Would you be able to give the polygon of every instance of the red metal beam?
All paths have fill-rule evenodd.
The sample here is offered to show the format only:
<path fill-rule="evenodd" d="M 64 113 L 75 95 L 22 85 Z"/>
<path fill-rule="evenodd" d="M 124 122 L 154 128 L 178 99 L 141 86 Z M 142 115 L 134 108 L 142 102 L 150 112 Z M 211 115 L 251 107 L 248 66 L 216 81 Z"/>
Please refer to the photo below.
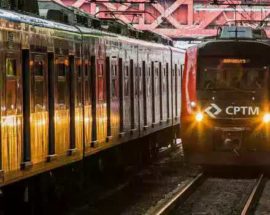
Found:
<path fill-rule="evenodd" d="M 87 0 L 57 0 L 67 5 L 71 5 L 75 7 L 80 8 L 92 14 L 102 10 L 111 11 L 142 11 L 146 10 L 150 14 L 143 14 L 133 20 L 133 16 L 129 14 L 115 14 L 116 17 L 127 23 L 133 22 L 132 24 L 139 29 L 149 29 L 166 35 L 175 37 L 188 36 L 204 36 L 216 34 L 216 29 L 217 27 L 235 19 L 240 20 L 264 20 L 268 18 L 270 14 L 270 7 L 262 7 L 258 8 L 233 6 L 227 5 L 214 6 L 209 4 L 210 0 L 175 0 L 159 1 L 155 4 L 144 3 L 132 4 L 127 3 L 123 4 L 107 2 L 103 0 L 98 0 L 94 3 L 91 3 Z M 240 0 L 229 0 L 230 3 L 237 4 L 241 2 Z M 101 12 L 98 16 L 102 18 L 107 15 Z M 143 0 L 134 0 L 140 2 Z M 270 32 L 267 28 L 267 30 L 270 36 Z M 108 12 L 107 16 L 111 16 Z"/>

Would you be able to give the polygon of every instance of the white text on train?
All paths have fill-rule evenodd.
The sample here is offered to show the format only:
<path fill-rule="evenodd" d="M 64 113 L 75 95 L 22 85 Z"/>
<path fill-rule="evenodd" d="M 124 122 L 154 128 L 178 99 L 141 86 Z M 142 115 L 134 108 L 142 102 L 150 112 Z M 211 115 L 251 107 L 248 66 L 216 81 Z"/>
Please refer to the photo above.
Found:
<path fill-rule="evenodd" d="M 229 115 L 235 115 L 239 114 L 246 115 L 259 115 L 259 107 L 255 107 L 243 106 L 230 106 L 226 108 L 226 114 Z"/>

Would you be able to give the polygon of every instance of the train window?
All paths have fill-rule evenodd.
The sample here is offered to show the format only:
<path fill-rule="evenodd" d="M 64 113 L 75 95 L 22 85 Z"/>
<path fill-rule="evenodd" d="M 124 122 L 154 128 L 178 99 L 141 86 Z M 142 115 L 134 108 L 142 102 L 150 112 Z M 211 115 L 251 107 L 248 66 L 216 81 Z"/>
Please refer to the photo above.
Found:
<path fill-rule="evenodd" d="M 86 60 L 84 67 L 85 71 L 84 72 L 85 75 L 84 80 L 84 91 L 85 89 L 84 94 L 85 95 L 84 98 L 85 100 L 84 101 L 86 105 L 90 104 L 91 102 L 91 98 L 90 100 L 91 96 L 90 85 L 90 80 L 91 76 L 89 74 L 89 65 L 87 61 Z"/>
<path fill-rule="evenodd" d="M 117 66 L 116 65 L 112 65 L 112 69 L 111 67 L 112 71 L 111 75 L 112 73 L 112 77 L 118 76 L 117 75 Z"/>
<path fill-rule="evenodd" d="M 61 78 L 66 76 L 67 69 L 67 65 L 62 61 L 60 61 L 57 65 L 58 78 L 59 76 Z"/>
<path fill-rule="evenodd" d="M 77 65 L 77 69 L 76 67 L 77 73 L 77 77 L 80 78 L 82 77 L 82 69 L 81 62 L 78 62 Z"/>
<path fill-rule="evenodd" d="M 139 92 L 138 93 L 138 89 L 139 91 L 138 86 L 139 85 L 138 74 L 139 69 L 136 65 L 135 70 L 135 78 L 134 76 L 135 80 L 134 78 L 135 82 L 134 85 L 135 83 L 135 95 L 137 96 Z"/>
<path fill-rule="evenodd" d="M 156 68 L 155 71 L 155 75 L 158 76 L 158 68 Z"/>
<path fill-rule="evenodd" d="M 84 69 L 84 73 L 85 77 L 88 77 L 88 72 L 89 74 L 88 69 L 88 62 L 85 62 Z"/>
<path fill-rule="evenodd" d="M 14 111 L 16 107 L 15 108 L 17 101 L 17 83 L 16 70 L 17 68 L 16 63 L 16 59 L 12 58 L 6 58 L 6 107 L 7 111 Z"/>
<path fill-rule="evenodd" d="M 180 76 L 182 79 L 184 68 L 184 64 L 181 64 L 181 67 Z"/>
<path fill-rule="evenodd" d="M 114 68 L 115 74 L 113 75 L 117 77 L 118 74 L 117 69 L 117 65 L 114 66 L 115 70 Z"/>
<path fill-rule="evenodd" d="M 138 68 L 139 72 L 139 92 L 141 95 L 142 91 L 142 79 L 141 81 L 142 73 L 142 68 L 140 67 Z"/>
<path fill-rule="evenodd" d="M 118 97 L 117 88 L 117 67 L 116 65 L 112 65 L 111 69 L 112 73 L 112 85 L 111 87 L 112 91 L 111 93 L 113 98 L 114 98 Z"/>
<path fill-rule="evenodd" d="M 43 77 L 44 63 L 39 57 L 36 57 L 34 64 L 35 64 L 34 67 L 34 71 L 35 77 Z"/>
<path fill-rule="evenodd" d="M 125 66 L 125 76 L 128 77 L 129 75 L 129 70 L 128 66 Z"/>
<path fill-rule="evenodd" d="M 6 106 L 7 110 L 14 110 L 14 104 L 16 104 L 16 84 L 17 84 L 16 80 L 7 80 L 6 87 Z"/>
<path fill-rule="evenodd" d="M 100 63 L 99 65 L 98 76 L 103 77 L 104 71 L 104 69 L 103 64 Z"/>
<path fill-rule="evenodd" d="M 158 86 L 159 88 L 158 83 L 158 78 L 159 68 L 155 68 L 155 72 L 156 76 L 155 81 L 155 95 L 158 95 L 159 93 Z"/>
<path fill-rule="evenodd" d="M 66 66 L 64 62 L 62 62 L 58 64 L 58 76 L 60 76 L 65 77 L 66 73 Z"/>
<path fill-rule="evenodd" d="M 165 94 L 166 91 L 166 87 L 165 89 L 166 83 L 166 77 L 165 79 L 166 75 L 166 70 L 164 67 L 163 71 L 163 75 L 164 75 L 162 78 L 162 90 Z"/>
<path fill-rule="evenodd" d="M 82 104 L 82 68 L 80 60 L 77 60 L 76 66 L 77 76 L 77 90 L 76 97 L 77 103 L 80 107 Z"/>
<path fill-rule="evenodd" d="M 11 58 L 7 58 L 6 61 L 6 76 L 9 77 L 16 76 L 16 59 Z"/>
<path fill-rule="evenodd" d="M 98 100 L 100 101 L 104 100 L 104 79 L 103 75 L 104 73 L 104 69 L 103 64 L 99 63 L 101 64 L 98 64 Z"/>
<path fill-rule="evenodd" d="M 147 96 L 150 96 L 151 90 L 151 82 L 150 78 L 149 79 L 148 77 L 147 85 L 148 89 L 147 92 Z M 150 77 L 151 73 L 151 69 L 149 66 L 148 71 L 149 77 Z"/>
<path fill-rule="evenodd" d="M 43 110 L 44 100 L 45 95 L 44 94 L 44 88 L 43 83 L 36 82 L 35 84 L 34 95 L 35 107 L 35 111 L 39 111 Z"/>
<path fill-rule="evenodd" d="M 117 96 L 116 84 L 116 80 L 114 79 L 112 79 L 112 98 L 116 98 Z"/>
<path fill-rule="evenodd" d="M 80 60 L 77 60 L 76 64 L 77 78 L 80 79 L 81 79 L 82 75 L 82 68 Z"/>
<path fill-rule="evenodd" d="M 58 76 L 57 80 L 58 82 L 57 86 L 58 92 L 57 90 L 58 96 L 58 104 L 65 104 L 66 96 L 66 91 L 67 93 L 66 86 L 66 80 L 67 66 L 64 60 L 59 60 L 58 64 L 57 65 L 57 74 Z"/>
<path fill-rule="evenodd" d="M 35 111 L 39 111 L 43 110 L 45 104 L 44 103 L 44 99 L 46 96 L 44 88 L 44 65 L 44 61 L 42 57 L 43 56 L 35 56 L 35 58 L 33 64 L 33 76 L 34 74 L 33 93 L 34 105 Z"/>
<path fill-rule="evenodd" d="M 125 96 L 129 96 L 129 67 L 127 66 L 125 66 L 125 73 L 124 88 Z"/>

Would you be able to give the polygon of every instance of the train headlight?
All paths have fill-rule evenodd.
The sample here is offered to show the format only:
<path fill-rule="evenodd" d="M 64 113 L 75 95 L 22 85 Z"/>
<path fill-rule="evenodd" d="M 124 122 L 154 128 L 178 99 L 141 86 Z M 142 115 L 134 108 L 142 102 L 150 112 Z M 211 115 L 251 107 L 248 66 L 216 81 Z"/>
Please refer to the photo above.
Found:
<path fill-rule="evenodd" d="M 263 117 L 263 122 L 265 123 L 269 123 L 270 121 L 270 113 L 265 113 Z"/>
<path fill-rule="evenodd" d="M 202 112 L 198 112 L 197 114 L 196 112 L 195 118 L 197 122 L 201 122 L 203 120 L 204 116 Z M 269 116 L 270 118 L 270 115 Z"/>

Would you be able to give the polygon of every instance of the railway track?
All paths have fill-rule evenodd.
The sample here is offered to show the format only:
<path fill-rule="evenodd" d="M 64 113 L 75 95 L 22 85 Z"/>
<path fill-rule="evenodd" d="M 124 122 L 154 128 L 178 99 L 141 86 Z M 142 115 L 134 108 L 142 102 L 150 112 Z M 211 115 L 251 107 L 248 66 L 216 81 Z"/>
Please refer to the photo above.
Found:
<path fill-rule="evenodd" d="M 198 196 L 198 190 L 201 199 L 205 198 L 204 197 L 203 191 L 200 191 L 199 190 L 208 183 L 212 178 L 203 173 L 201 173 L 192 179 L 183 187 L 176 192 L 169 198 L 165 200 L 161 203 L 152 208 L 149 214 L 155 214 L 159 215 L 170 214 L 186 214 L 188 210 L 190 212 L 187 214 L 192 214 L 192 209 L 190 208 L 186 211 L 182 208 L 188 207 L 185 203 L 197 192 Z M 252 213 L 255 209 L 258 201 L 261 195 L 265 182 L 265 178 L 262 173 L 257 179 L 230 179 L 225 178 L 217 180 L 221 180 L 225 187 L 227 183 L 237 183 L 241 183 L 241 180 L 243 180 L 244 185 L 242 195 L 238 197 L 239 204 L 236 210 L 232 209 L 228 214 L 236 214 L 247 215 Z M 209 214 L 209 211 L 197 211 L 193 213 L 204 214 Z M 205 204 L 205 202 L 197 202 L 194 204 Z M 225 213 L 223 211 L 214 211 L 221 214 Z M 228 190 L 224 190 L 222 191 L 228 194 Z M 210 191 L 205 193 L 211 193 L 211 189 L 208 190 Z M 212 200 L 209 204 L 214 204 Z M 215 186 L 213 182 L 213 186 L 215 190 Z M 234 207 L 232 204 L 232 208 Z M 230 187 L 233 188 L 234 186 Z"/>
<path fill-rule="evenodd" d="M 263 189 L 264 181 L 264 176 L 262 173 L 256 182 L 253 188 L 251 193 L 250 193 L 249 197 L 246 202 L 241 213 L 241 215 L 247 215 L 249 214 L 255 209 L 256 205 L 257 202 L 260 197 L 261 193 Z"/>

